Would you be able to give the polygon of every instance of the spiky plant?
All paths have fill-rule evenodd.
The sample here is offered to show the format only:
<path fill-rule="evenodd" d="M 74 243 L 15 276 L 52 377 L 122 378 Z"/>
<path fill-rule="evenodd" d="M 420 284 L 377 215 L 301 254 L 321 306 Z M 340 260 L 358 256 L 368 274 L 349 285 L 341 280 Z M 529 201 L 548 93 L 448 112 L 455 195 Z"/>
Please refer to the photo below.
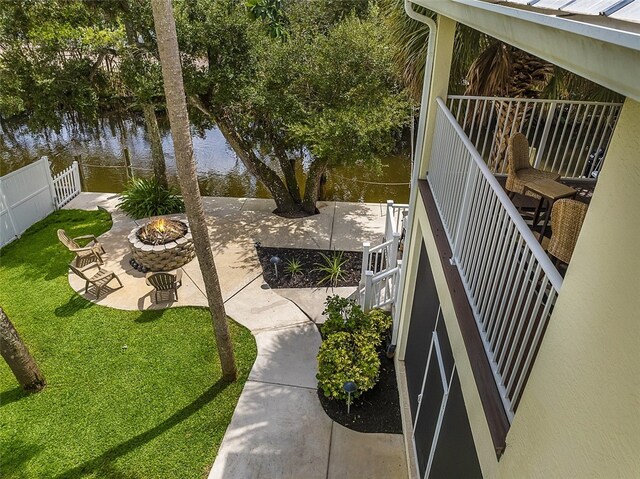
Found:
<path fill-rule="evenodd" d="M 337 286 L 339 280 L 343 278 L 345 273 L 344 266 L 347 262 L 342 251 L 334 251 L 330 256 L 323 253 L 320 253 L 324 263 L 316 263 L 317 268 L 314 270 L 325 274 L 320 280 L 319 285 L 327 283 L 333 287 Z"/>
<path fill-rule="evenodd" d="M 122 198 L 117 206 L 128 215 L 135 219 L 179 213 L 184 212 L 185 208 L 183 200 L 176 189 L 162 186 L 154 179 L 135 178 L 130 181 L 125 190 L 121 193 Z"/>

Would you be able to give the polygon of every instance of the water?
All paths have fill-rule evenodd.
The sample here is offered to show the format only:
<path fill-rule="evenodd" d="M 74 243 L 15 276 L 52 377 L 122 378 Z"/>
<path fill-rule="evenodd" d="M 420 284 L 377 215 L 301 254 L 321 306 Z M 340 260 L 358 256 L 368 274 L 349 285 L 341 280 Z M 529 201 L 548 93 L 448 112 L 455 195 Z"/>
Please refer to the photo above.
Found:
<path fill-rule="evenodd" d="M 133 171 L 136 176 L 148 177 L 152 175 L 152 165 L 150 144 L 141 118 L 103 117 L 92 127 L 65 124 L 59 132 L 34 132 L 23 126 L 5 128 L 0 136 L 0 175 L 4 175 L 30 163 L 41 156 L 48 156 L 55 174 L 70 165 L 75 158 L 79 155 L 86 190 L 97 192 L 121 192 L 126 184 L 127 176 L 124 164 L 124 146 L 129 150 Z M 329 170 L 325 192 L 326 199 L 341 201 L 385 202 L 388 198 L 398 202 L 407 202 L 409 194 L 410 163 L 408 154 L 394 154 L 381 159 L 381 165 L 378 169 L 365 165 L 339 165 Z M 193 132 L 194 152 L 201 193 L 208 196 L 247 197 L 270 198 L 268 190 L 249 173 L 216 127 Z M 159 119 L 169 181 L 177 184 L 175 161 L 171 137 L 166 120 Z"/>

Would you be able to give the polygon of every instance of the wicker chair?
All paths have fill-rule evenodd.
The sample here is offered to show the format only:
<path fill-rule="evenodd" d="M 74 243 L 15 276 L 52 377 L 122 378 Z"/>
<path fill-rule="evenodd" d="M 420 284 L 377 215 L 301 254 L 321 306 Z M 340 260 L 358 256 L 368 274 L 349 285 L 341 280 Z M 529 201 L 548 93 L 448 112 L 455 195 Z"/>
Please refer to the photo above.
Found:
<path fill-rule="evenodd" d="M 74 261 L 76 266 L 80 267 L 89 263 L 95 262 L 101 265 L 103 262 L 101 255 L 105 253 L 103 246 L 99 243 L 94 235 L 86 235 L 73 238 L 69 238 L 65 231 L 60 228 L 57 232 L 58 238 L 63 245 L 76 254 Z M 88 244 L 82 247 L 77 243 L 77 240 L 85 240 L 87 239 L 91 240 Z"/>
<path fill-rule="evenodd" d="M 123 285 L 117 275 L 110 271 L 104 270 L 98 267 L 98 272 L 90 276 L 84 273 L 85 270 L 79 268 L 72 262 L 69 267 L 73 273 L 85 280 L 85 293 L 89 293 L 89 287 L 93 286 L 95 290 L 96 301 L 100 298 L 100 293 L 105 286 L 114 279 L 118 282 L 121 289 Z"/>
<path fill-rule="evenodd" d="M 579 201 L 570 199 L 560 199 L 554 203 L 551 216 L 552 235 L 547 249 L 548 253 L 562 262 L 568 264 L 570 261 L 589 205 Z"/>
<path fill-rule="evenodd" d="M 178 301 L 178 293 L 177 289 L 182 285 L 182 270 L 178 269 L 175 273 L 167 272 L 149 272 L 146 276 L 146 283 L 154 288 L 153 294 L 154 292 L 155 303 L 158 303 L 158 297 L 165 293 L 170 293 L 170 297 L 167 301 Z"/>
<path fill-rule="evenodd" d="M 506 186 L 506 190 L 510 192 L 510 196 L 516 193 L 520 194 L 524 194 L 524 188 L 527 183 L 545 179 L 559 180 L 560 175 L 555 173 L 539 170 L 531 166 L 529 162 L 529 146 L 527 138 L 521 133 L 516 133 L 510 137 L 509 141 L 508 156 L 508 164 Z M 535 192 L 527 191 L 526 195 L 538 199 L 542 199 Z"/>

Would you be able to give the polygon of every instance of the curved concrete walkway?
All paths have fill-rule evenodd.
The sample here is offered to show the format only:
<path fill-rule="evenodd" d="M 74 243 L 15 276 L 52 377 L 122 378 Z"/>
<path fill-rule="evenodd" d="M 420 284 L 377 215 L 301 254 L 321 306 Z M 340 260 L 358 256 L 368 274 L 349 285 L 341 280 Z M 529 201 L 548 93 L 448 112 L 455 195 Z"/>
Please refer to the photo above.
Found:
<path fill-rule="evenodd" d="M 402 435 L 357 433 L 334 423 L 324 412 L 316 396 L 316 356 L 321 340 L 315 322 L 321 320 L 322 303 L 329 292 L 322 290 L 272 290 L 263 282 L 254 244 L 257 240 L 266 246 L 359 250 L 363 241 L 377 241 L 384 232 L 384 206 L 330 202 L 320 205 L 321 214 L 310 218 L 284 219 L 270 213 L 275 207 L 271 200 L 224 198 L 203 198 L 210 233 L 227 313 L 255 335 L 258 355 L 238 402 L 209 475 L 209 479 L 288 478 L 401 478 L 407 476 Z M 137 225 L 115 208 L 117 195 L 83 193 L 64 208 L 88 209 L 103 208 L 112 213 L 113 227 L 99 238 L 106 248 L 105 267 L 117 273 L 125 286 L 121 289 L 109 290 L 97 303 L 121 309 L 139 310 L 163 307 L 150 304 L 151 288 L 145 284 L 144 275 L 130 268 L 127 235 Z M 203 282 L 196 259 L 183 268 L 183 286 L 179 289 L 180 300 L 168 306 L 206 305 Z M 72 287 L 81 294 L 85 283 L 71 274 L 69 280 Z M 348 295 L 354 289 L 342 288 L 337 293 Z"/>

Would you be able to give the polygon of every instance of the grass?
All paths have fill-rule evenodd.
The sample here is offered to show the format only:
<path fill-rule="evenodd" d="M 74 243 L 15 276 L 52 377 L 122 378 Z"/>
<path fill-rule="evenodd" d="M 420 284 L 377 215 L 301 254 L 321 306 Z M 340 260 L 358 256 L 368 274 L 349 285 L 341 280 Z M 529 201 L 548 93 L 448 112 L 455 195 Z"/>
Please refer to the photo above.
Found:
<path fill-rule="evenodd" d="M 0 250 L 0 303 L 36 359 L 47 380 L 48 386 L 40 393 L 29 395 L 22 392 L 4 361 L 0 361 L 0 466 L 3 478 L 75 478 L 79 477 L 136 478 L 204 478 L 212 464 L 256 354 L 255 341 L 249 331 L 232 321 L 230 325 L 239 372 L 239 381 L 230 384 L 223 382 L 209 312 L 203 308 L 190 307 L 141 312 L 123 311 L 94 305 L 73 292 L 67 282 L 66 265 L 73 257 L 56 239 L 56 229 L 63 228 L 72 236 L 103 233 L 111 227 L 111 219 L 107 213 L 64 210 L 54 213 L 28 230 L 22 238 Z"/>

